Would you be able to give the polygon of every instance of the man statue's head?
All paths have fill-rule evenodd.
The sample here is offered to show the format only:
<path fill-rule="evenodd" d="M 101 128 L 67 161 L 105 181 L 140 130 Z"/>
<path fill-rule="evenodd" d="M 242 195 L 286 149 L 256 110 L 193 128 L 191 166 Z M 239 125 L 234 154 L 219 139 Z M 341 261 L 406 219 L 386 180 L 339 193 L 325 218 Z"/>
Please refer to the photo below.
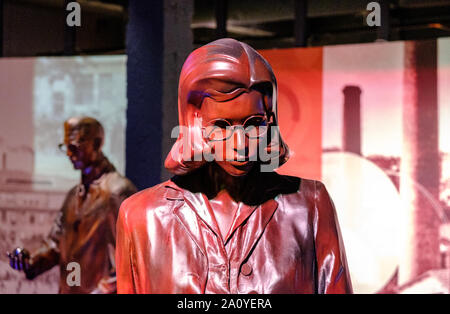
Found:
<path fill-rule="evenodd" d="M 75 169 L 84 170 L 88 169 L 98 161 L 102 155 L 102 148 L 104 141 L 104 130 L 100 122 L 93 118 L 89 117 L 72 117 L 64 122 L 64 143 L 60 144 L 60 148 L 67 154 Z"/>

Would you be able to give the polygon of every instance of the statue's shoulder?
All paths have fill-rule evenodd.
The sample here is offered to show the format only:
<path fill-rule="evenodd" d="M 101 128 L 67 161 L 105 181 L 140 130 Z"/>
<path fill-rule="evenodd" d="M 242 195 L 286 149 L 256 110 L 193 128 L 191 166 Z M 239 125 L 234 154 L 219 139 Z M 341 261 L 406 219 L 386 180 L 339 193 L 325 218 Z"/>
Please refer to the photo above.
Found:
<path fill-rule="evenodd" d="M 324 183 L 319 180 L 300 178 L 300 182 L 298 190 L 294 193 L 285 194 L 280 196 L 280 201 L 282 200 L 286 207 L 291 211 L 302 211 L 306 208 L 311 215 L 326 216 L 330 214 L 330 210 L 333 210 L 334 205 Z"/>
<path fill-rule="evenodd" d="M 297 194 L 301 195 L 304 197 L 308 197 L 312 198 L 316 200 L 324 195 L 328 195 L 328 192 L 323 182 L 319 180 L 311 179 L 301 178 L 301 183 L 298 191 Z"/>
<path fill-rule="evenodd" d="M 285 175 L 279 175 L 279 181 L 283 182 L 283 186 L 291 187 L 285 190 L 285 192 L 280 195 L 278 195 L 278 199 L 291 204 L 304 204 L 305 202 L 311 206 L 314 206 L 314 201 L 317 185 L 319 181 L 302 177 L 291 176 Z M 296 208 L 302 206 L 290 206 L 290 208 Z"/>
<path fill-rule="evenodd" d="M 121 196 L 122 195 L 131 195 L 137 192 L 137 189 L 133 183 L 127 178 L 116 171 L 113 171 L 106 174 L 102 178 L 102 184 L 106 190 L 107 190 L 113 195 Z"/>
<path fill-rule="evenodd" d="M 174 189 L 176 185 L 169 180 L 161 183 L 138 192 L 124 200 L 121 206 L 121 211 L 125 211 L 129 214 L 132 214 L 137 217 L 141 216 L 144 217 L 148 214 L 153 213 L 157 210 L 159 214 L 170 213 L 174 204 L 173 200 L 182 196 L 178 191 Z"/>

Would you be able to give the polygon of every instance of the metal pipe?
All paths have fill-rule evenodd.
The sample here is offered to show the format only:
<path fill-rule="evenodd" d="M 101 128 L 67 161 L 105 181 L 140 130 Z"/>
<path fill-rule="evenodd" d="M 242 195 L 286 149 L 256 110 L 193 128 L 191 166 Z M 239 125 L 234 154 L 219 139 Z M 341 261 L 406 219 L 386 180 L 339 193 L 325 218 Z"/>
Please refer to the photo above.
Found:
<path fill-rule="evenodd" d="M 216 0 L 215 14 L 216 22 L 216 37 L 218 38 L 222 38 L 227 37 L 227 15 L 228 11 L 227 0 Z"/>
<path fill-rule="evenodd" d="M 307 17 L 307 11 L 308 9 L 307 0 L 295 0 L 295 7 L 294 28 L 294 32 L 295 46 L 300 47 L 306 47 L 307 45 L 308 32 Z"/>

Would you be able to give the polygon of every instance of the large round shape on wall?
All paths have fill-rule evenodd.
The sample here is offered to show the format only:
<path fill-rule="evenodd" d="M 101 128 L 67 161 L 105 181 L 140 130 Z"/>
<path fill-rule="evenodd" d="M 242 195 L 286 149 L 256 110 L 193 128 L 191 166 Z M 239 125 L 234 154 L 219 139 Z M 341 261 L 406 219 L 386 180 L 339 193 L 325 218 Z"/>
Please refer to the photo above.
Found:
<path fill-rule="evenodd" d="M 322 180 L 331 196 L 336 208 L 346 251 L 353 287 L 355 293 L 375 293 L 384 287 L 394 275 L 399 263 L 399 258 L 401 230 L 400 216 L 401 212 L 401 202 L 399 193 L 391 180 L 382 169 L 370 161 L 358 155 L 346 152 L 332 152 L 322 154 Z"/>

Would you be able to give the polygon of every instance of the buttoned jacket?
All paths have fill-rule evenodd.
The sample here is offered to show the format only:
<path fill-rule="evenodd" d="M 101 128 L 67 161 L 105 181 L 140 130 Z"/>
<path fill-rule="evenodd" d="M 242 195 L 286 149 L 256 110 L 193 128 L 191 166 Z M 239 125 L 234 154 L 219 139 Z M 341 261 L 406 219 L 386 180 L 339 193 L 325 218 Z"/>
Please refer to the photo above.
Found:
<path fill-rule="evenodd" d="M 324 185 L 319 181 L 280 175 L 273 173 L 259 173 L 256 186 L 248 186 L 249 195 L 254 197 L 240 203 L 229 231 L 225 238 L 221 236 L 207 195 L 197 187 L 202 185 L 200 173 L 174 178 L 138 193 L 124 201 L 121 207 L 117 224 L 117 239 L 116 252 L 118 293 L 326 293 L 352 293 L 352 288 L 344 248 L 334 205 Z M 191 184 L 195 181 L 201 184 Z"/>

